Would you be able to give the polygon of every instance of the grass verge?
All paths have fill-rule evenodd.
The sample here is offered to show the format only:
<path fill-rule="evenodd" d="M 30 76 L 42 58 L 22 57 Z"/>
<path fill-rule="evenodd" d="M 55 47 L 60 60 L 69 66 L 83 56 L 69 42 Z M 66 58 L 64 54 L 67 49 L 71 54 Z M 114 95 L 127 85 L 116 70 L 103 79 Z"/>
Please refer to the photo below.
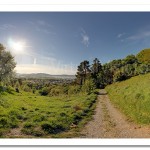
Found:
<path fill-rule="evenodd" d="M 120 82 L 110 85 L 105 88 L 108 93 L 111 100 L 129 119 L 139 124 L 150 124 L 150 74 L 145 74 L 147 75 L 140 75 L 132 78 L 125 81 Z"/>

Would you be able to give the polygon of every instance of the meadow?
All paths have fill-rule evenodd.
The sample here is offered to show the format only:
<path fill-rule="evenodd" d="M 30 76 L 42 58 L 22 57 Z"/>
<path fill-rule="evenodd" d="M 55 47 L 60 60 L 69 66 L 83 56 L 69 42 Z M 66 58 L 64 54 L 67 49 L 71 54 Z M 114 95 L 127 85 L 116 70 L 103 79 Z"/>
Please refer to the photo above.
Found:
<path fill-rule="evenodd" d="M 77 130 L 85 124 L 88 119 L 90 119 L 94 109 L 93 105 L 96 101 L 96 96 L 93 92 L 89 94 L 90 93 L 79 92 L 75 94 L 71 93 L 72 94 L 61 94 L 52 96 L 48 95 L 43 97 L 39 92 L 31 93 L 33 92 L 28 92 L 22 91 L 18 92 L 14 91 L 8 92 L 2 92 L 0 99 L 0 137 L 9 137 L 11 130 L 16 129 L 21 130 L 18 136 L 12 135 L 12 137 L 68 137 L 72 137 L 77 136 Z"/>
<path fill-rule="evenodd" d="M 110 85 L 109 85 L 105 88 L 108 93 L 111 100 L 120 110 L 122 112 L 128 117 L 130 121 L 133 121 L 139 124 L 149 124 L 150 122 L 150 73 L 143 75 L 139 75 L 135 77 L 133 77 L 125 81 L 117 82 Z"/>

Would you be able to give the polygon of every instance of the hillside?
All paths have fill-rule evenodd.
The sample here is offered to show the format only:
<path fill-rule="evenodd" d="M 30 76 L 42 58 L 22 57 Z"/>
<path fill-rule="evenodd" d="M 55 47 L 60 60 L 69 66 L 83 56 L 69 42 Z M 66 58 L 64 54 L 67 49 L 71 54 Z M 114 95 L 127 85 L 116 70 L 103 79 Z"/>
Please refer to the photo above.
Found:
<path fill-rule="evenodd" d="M 139 62 L 148 64 L 149 62 L 150 64 L 150 49 L 145 49 L 141 51 L 137 54 L 137 60 L 138 58 Z"/>
<path fill-rule="evenodd" d="M 150 73 L 146 74 L 137 76 L 127 80 L 126 81 L 118 82 L 115 83 L 107 86 L 106 89 L 106 90 L 108 93 L 112 102 L 113 103 L 124 113 L 128 116 L 130 120 L 134 121 L 141 124 L 149 124 L 150 122 L 150 81 Z"/>
<path fill-rule="evenodd" d="M 73 75 L 54 75 L 43 73 L 33 73 L 31 74 L 17 74 L 17 77 L 22 78 L 28 78 L 43 79 L 73 79 L 76 77 Z"/>

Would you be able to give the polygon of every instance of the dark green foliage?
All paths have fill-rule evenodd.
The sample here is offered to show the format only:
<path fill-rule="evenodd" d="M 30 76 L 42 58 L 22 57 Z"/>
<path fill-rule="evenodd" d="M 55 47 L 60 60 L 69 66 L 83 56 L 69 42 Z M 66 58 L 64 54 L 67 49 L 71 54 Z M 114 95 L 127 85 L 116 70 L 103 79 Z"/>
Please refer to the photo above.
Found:
<path fill-rule="evenodd" d="M 21 120 L 23 119 L 23 115 L 22 115 L 21 111 L 17 110 L 19 111 L 15 110 L 11 110 L 9 113 L 10 116 L 13 116 L 18 119 Z"/>
<path fill-rule="evenodd" d="M 19 88 L 16 88 L 16 92 L 19 93 Z"/>
<path fill-rule="evenodd" d="M 138 61 L 135 55 L 128 55 L 125 59 L 121 60 L 124 62 L 122 62 L 124 65 L 137 63 Z"/>
<path fill-rule="evenodd" d="M 1 117 L 0 120 L 0 128 L 5 128 L 9 127 L 9 122 L 8 118 L 4 117 Z"/>
<path fill-rule="evenodd" d="M 82 64 L 84 64 L 85 61 L 81 62 L 79 66 L 78 67 L 78 71 L 76 76 L 77 78 L 77 82 L 79 81 L 80 85 L 82 85 L 82 89 L 86 88 L 85 87 L 85 83 L 90 80 L 92 79 L 97 89 L 98 88 L 103 88 L 108 85 L 114 82 L 117 82 L 122 81 L 128 79 L 137 75 L 149 73 L 150 71 L 150 49 L 147 49 L 143 50 L 135 56 L 136 55 L 129 55 L 125 58 L 124 59 L 120 59 L 114 60 L 110 62 L 103 65 L 102 66 L 100 62 L 96 57 L 93 61 L 93 63 L 91 66 L 91 70 L 88 70 L 88 78 L 84 76 L 85 72 L 83 71 Z M 88 65 L 88 69 L 89 67 L 89 63 L 87 63 Z M 84 80 L 84 84 L 83 82 Z"/>
<path fill-rule="evenodd" d="M 48 95 L 49 91 L 49 89 L 45 87 L 44 89 L 43 87 L 43 89 L 39 91 L 40 95 L 44 96 Z"/>
<path fill-rule="evenodd" d="M 62 124 L 59 122 L 53 120 L 51 121 L 43 122 L 41 125 L 42 129 L 48 133 L 52 134 L 61 132 L 65 130 L 67 128 L 63 125 L 65 124 Z"/>
<path fill-rule="evenodd" d="M 89 61 L 85 60 L 83 62 L 82 61 L 78 67 L 76 76 L 77 78 L 76 77 L 76 81 L 79 85 L 83 85 L 87 77 L 88 78 L 90 75 L 91 70 L 89 69 L 90 65 L 89 66 Z"/>
<path fill-rule="evenodd" d="M 0 84 L 2 81 L 6 81 L 11 78 L 14 74 L 14 73 L 13 71 L 16 65 L 15 61 L 14 63 L 14 58 L 9 51 L 6 51 L 6 49 L 1 43 L 0 46 L 0 69 L 1 67 L 0 72 Z"/>
<path fill-rule="evenodd" d="M 40 122 L 45 121 L 47 117 L 43 115 L 37 114 L 39 115 L 34 116 L 33 119 L 34 122 Z"/>
<path fill-rule="evenodd" d="M 30 128 L 34 127 L 33 123 L 31 122 L 26 122 L 23 127 L 26 128 Z"/>
<path fill-rule="evenodd" d="M 4 117 L 1 117 L 0 120 L 0 128 L 14 128 L 18 127 L 18 119 L 14 116 L 12 116 L 8 118 L 8 116 Z"/>

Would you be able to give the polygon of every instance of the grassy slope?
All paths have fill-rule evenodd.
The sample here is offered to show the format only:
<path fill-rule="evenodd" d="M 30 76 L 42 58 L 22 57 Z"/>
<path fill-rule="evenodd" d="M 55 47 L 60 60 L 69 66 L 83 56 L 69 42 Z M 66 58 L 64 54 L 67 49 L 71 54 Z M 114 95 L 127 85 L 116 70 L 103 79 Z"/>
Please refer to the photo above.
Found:
<path fill-rule="evenodd" d="M 150 61 L 150 49 L 145 49 L 141 51 L 137 54 L 137 56 L 138 60 L 143 63 L 148 63 L 149 65 Z"/>
<path fill-rule="evenodd" d="M 59 132 L 59 130 L 69 130 L 72 124 L 77 124 L 77 123 L 80 119 L 88 117 L 87 114 L 91 111 L 91 107 L 92 103 L 95 101 L 96 97 L 97 96 L 93 94 L 89 95 L 81 95 L 83 94 L 73 95 L 68 97 L 64 96 L 49 97 L 45 96 L 39 96 L 31 93 L 27 93 L 23 92 L 21 95 L 21 93 L 9 94 L 7 93 L 0 98 L 0 134 L 4 133 L 4 132 L 9 130 L 12 128 L 16 128 L 21 126 L 23 130 L 22 131 L 23 133 L 36 136 L 45 136 L 48 134 Z"/>
<path fill-rule="evenodd" d="M 140 75 L 132 78 L 128 80 L 121 82 L 115 83 L 106 87 L 106 90 L 108 93 L 112 102 L 117 106 L 119 107 L 121 111 L 125 113 L 130 119 L 138 123 L 143 124 L 149 124 L 150 122 L 150 73 L 145 75 Z"/>

